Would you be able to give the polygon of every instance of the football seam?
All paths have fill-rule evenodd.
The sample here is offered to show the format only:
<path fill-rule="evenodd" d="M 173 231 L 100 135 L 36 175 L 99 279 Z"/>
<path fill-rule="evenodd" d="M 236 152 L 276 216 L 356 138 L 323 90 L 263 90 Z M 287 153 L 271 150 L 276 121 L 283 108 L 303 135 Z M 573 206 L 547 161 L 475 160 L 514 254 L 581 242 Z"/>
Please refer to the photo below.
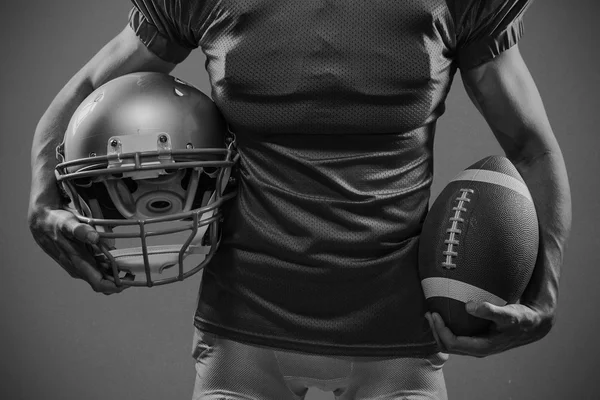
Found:
<path fill-rule="evenodd" d="M 464 223 L 464 218 L 461 218 L 461 212 L 467 212 L 467 208 L 465 207 L 465 203 L 469 203 L 471 200 L 467 195 L 474 193 L 473 189 L 460 188 L 461 196 L 454 199 L 459 203 L 451 209 L 455 211 L 454 216 L 449 218 L 451 225 L 445 232 L 450 235 L 444 241 L 446 248 L 442 253 L 445 259 L 442 263 L 442 268 L 447 269 L 455 269 L 456 265 L 452 260 L 458 256 L 458 250 L 454 248 L 454 246 L 459 247 L 460 241 L 455 236 L 461 234 L 462 230 L 458 228 L 458 223 Z"/>

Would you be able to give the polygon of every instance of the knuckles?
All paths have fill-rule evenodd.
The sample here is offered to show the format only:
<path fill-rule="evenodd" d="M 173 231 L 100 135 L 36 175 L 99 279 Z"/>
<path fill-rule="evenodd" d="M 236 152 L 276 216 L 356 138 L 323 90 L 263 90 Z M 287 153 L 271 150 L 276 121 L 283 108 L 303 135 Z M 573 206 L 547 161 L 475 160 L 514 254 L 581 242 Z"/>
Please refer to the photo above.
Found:
<path fill-rule="evenodd" d="M 43 218 L 42 214 L 44 214 L 40 211 L 36 210 L 37 211 L 30 211 L 27 217 L 27 220 L 29 228 L 31 232 L 34 236 L 38 235 L 42 229 L 43 224 L 42 223 Z"/>

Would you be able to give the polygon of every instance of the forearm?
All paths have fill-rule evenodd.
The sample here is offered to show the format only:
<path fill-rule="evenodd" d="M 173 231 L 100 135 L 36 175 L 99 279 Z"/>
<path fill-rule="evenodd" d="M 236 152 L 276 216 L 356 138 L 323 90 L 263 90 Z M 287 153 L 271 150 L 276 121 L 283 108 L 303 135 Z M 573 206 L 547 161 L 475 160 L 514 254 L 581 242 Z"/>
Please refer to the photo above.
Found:
<path fill-rule="evenodd" d="M 30 209 L 34 209 L 42 205 L 46 205 L 57 209 L 60 205 L 61 197 L 55 180 L 54 169 L 57 164 L 56 155 L 56 148 L 61 142 L 71 117 L 78 106 L 93 90 L 92 84 L 87 80 L 75 75 L 56 96 L 38 123 L 33 139 L 31 153 L 31 162 L 32 176 L 30 198 Z"/>
<path fill-rule="evenodd" d="M 531 280 L 522 297 L 521 302 L 538 310 L 548 315 L 552 315 L 557 305 L 560 272 L 567 240 L 571 226 L 571 199 L 569 183 L 565 165 L 560 148 L 556 145 L 551 147 L 539 148 L 537 152 L 530 151 L 528 156 L 513 160 L 530 191 L 535 205 L 538 218 L 540 238 L 537 262 Z"/>
<path fill-rule="evenodd" d="M 570 190 L 566 168 L 560 147 L 553 133 L 536 88 L 530 86 L 522 95 L 516 96 L 517 90 L 507 90 L 510 94 L 501 96 L 499 101 L 492 96 L 488 96 L 489 101 L 480 100 L 479 105 L 483 108 L 486 119 L 508 158 L 513 162 L 527 185 L 535 205 L 539 227 L 539 239 L 538 258 L 531 280 L 522 297 L 521 302 L 535 308 L 546 315 L 552 316 L 557 304 L 559 279 L 564 252 L 571 225 L 571 201 Z M 526 87 L 532 85 L 532 81 L 519 82 L 516 80 L 509 83 L 516 86 Z M 502 86 L 505 90 L 509 85 L 505 81 Z"/>
<path fill-rule="evenodd" d="M 538 90 L 516 46 L 514 46 L 486 65 L 462 74 L 467 92 L 486 120 L 506 155 L 515 165 L 529 188 L 535 205 L 538 218 L 540 238 L 537 262 L 530 283 L 522 297 L 521 302 L 549 316 L 553 315 L 557 302 L 560 271 L 565 247 L 571 224 L 571 199 L 567 173 L 560 147 L 553 133 Z"/>

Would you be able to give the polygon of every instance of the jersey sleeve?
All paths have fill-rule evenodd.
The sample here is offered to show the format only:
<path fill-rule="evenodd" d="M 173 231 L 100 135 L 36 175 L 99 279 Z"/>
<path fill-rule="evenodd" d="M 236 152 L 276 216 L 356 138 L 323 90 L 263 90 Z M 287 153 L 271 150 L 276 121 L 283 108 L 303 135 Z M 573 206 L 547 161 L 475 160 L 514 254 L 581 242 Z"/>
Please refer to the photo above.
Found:
<path fill-rule="evenodd" d="M 192 28 L 193 13 L 189 6 L 193 2 L 180 0 L 132 0 L 133 6 L 129 14 L 129 24 L 139 38 L 150 51 L 167 62 L 180 63 L 187 57 L 192 50 L 198 47 L 197 35 Z"/>
<path fill-rule="evenodd" d="M 517 43 L 523 34 L 523 14 L 534 0 L 453 0 L 451 7 L 455 27 L 458 67 L 463 70 L 474 68 L 491 60 Z"/>

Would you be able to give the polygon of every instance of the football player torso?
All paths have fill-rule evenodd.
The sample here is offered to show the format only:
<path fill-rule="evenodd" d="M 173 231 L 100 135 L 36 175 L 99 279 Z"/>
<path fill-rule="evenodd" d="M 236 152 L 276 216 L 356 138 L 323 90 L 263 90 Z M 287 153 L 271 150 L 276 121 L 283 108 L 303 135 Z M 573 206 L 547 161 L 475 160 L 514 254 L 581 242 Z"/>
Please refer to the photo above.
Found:
<path fill-rule="evenodd" d="M 205 270 L 195 322 L 200 329 L 250 343 L 325 354 L 358 355 L 413 355 L 435 353 L 435 342 L 423 313 L 427 310 L 418 275 L 417 252 L 420 229 L 428 207 L 435 122 L 440 115 L 456 69 L 474 66 L 515 43 L 521 33 L 520 11 L 526 7 L 527 1 L 493 1 L 483 6 L 470 2 L 376 0 L 363 1 L 211 0 L 201 2 L 137 1 L 130 21 L 141 37 L 148 26 L 156 27 L 164 39 L 184 50 L 199 46 L 205 54 L 213 98 L 237 138 L 239 155 L 238 195 L 224 210 L 223 238 L 218 252 Z M 158 53 L 162 50 L 146 40 L 150 49 Z M 488 37 L 493 48 L 481 45 Z M 487 26 L 481 20 L 492 18 Z"/>

